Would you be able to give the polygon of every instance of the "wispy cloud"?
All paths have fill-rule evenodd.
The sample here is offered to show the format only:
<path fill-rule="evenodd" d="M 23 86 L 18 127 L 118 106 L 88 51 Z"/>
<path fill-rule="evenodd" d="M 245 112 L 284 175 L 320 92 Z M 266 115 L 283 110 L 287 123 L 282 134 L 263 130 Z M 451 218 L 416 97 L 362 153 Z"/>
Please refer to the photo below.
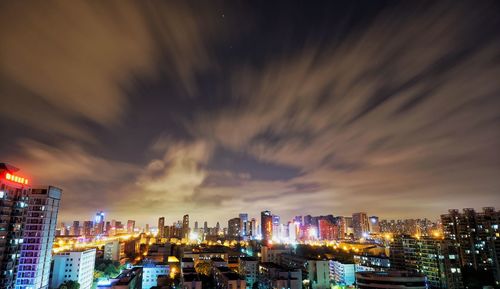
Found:
<path fill-rule="evenodd" d="M 184 213 L 210 220 L 221 220 L 242 211 L 254 213 L 266 208 L 275 210 L 286 218 L 302 212 L 314 214 L 349 214 L 355 210 L 364 210 L 387 217 L 437 215 L 450 207 L 481 206 L 498 203 L 500 130 L 499 40 L 490 30 L 500 24 L 494 9 L 484 5 L 435 3 L 431 5 L 403 4 L 387 9 L 338 37 L 307 35 L 296 45 L 297 37 L 283 37 L 281 45 L 290 48 L 283 52 L 256 45 L 250 49 L 246 33 L 265 34 L 256 23 L 235 17 L 245 11 L 226 8 L 236 16 L 223 18 L 218 8 L 192 5 L 188 3 L 112 2 L 105 3 L 73 2 L 52 2 L 53 5 L 17 3 L 2 6 L 0 13 L 0 36 L 5 39 L 0 46 L 0 94 L 2 102 L 0 117 L 45 135 L 23 135 L 16 164 L 40 180 L 60 184 L 66 188 L 63 216 L 85 213 L 102 206 L 117 216 L 130 216 L 146 221 L 159 214 L 174 218 Z M 140 129 L 126 125 L 144 119 L 144 126 L 157 128 L 156 138 L 143 140 L 150 145 L 136 151 L 148 160 L 128 164 L 129 155 L 121 155 L 119 161 L 103 152 L 103 148 L 126 146 L 129 141 L 144 138 Z M 141 111 L 131 103 L 154 102 Z M 9 108 L 20 103 L 26 113 L 19 113 Z M 103 136 L 114 139 L 106 144 Z M 118 126 L 122 134 L 113 132 Z"/>

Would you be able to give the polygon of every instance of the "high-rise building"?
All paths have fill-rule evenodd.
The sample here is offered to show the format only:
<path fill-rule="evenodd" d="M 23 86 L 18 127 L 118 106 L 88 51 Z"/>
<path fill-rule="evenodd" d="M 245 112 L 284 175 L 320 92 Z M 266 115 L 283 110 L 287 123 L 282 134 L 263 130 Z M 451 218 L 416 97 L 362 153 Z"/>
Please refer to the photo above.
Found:
<path fill-rule="evenodd" d="M 381 233 L 380 232 L 379 218 L 376 216 L 371 216 L 369 219 L 369 229 L 370 233 L 375 234 Z"/>
<path fill-rule="evenodd" d="M 319 220 L 319 239 L 324 240 L 334 240 L 338 239 L 338 227 L 329 220 L 325 218 L 323 218 Z M 353 277 L 354 279 L 354 274 Z"/>
<path fill-rule="evenodd" d="M 80 225 L 79 221 L 73 221 L 73 224 L 70 230 L 70 235 L 77 236 L 81 235 L 80 234 Z"/>
<path fill-rule="evenodd" d="M 107 236 L 111 236 L 114 235 L 115 231 L 114 233 L 112 229 L 111 223 L 110 221 L 106 221 L 105 223 L 105 227 L 104 232 L 105 232 Z"/>
<path fill-rule="evenodd" d="M 397 235 L 434 235 L 432 234 L 440 229 L 440 225 L 436 223 L 424 218 L 425 219 L 409 219 L 387 220 L 380 220 L 379 222 L 380 232 L 396 234 Z"/>
<path fill-rule="evenodd" d="M 92 235 L 92 228 L 93 226 L 92 221 L 84 221 L 83 224 L 83 235 L 86 237 L 88 237 Z"/>
<path fill-rule="evenodd" d="M 390 259 L 391 269 L 410 271 L 420 273 L 426 276 L 430 287 L 432 288 L 455 289 L 463 288 L 462 277 L 460 266 L 456 249 L 447 240 L 435 239 L 428 237 L 418 237 L 420 238 L 402 235 L 396 236 L 391 244 L 390 251 Z"/>
<path fill-rule="evenodd" d="M 249 225 L 249 230 L 250 230 L 248 235 L 252 237 L 252 238 L 256 237 L 258 233 L 257 228 L 257 222 L 255 218 L 252 218 Z"/>
<path fill-rule="evenodd" d="M 68 228 L 64 222 L 61 222 L 60 227 L 60 234 L 61 236 L 65 236 L 69 235 L 70 231 L 69 232 Z"/>
<path fill-rule="evenodd" d="M 99 235 L 104 234 L 104 226 L 105 222 L 104 221 L 105 215 L 103 211 L 98 211 L 95 216 L 94 221 L 94 229 L 95 235 Z"/>
<path fill-rule="evenodd" d="M 130 234 L 134 233 L 135 227 L 135 221 L 133 220 L 128 220 L 127 223 L 127 233 L 132 233 Z"/>
<path fill-rule="evenodd" d="M 345 217 L 341 216 L 337 216 L 339 217 L 336 217 L 336 223 L 338 226 L 338 231 L 339 229 L 338 236 L 339 234 L 339 239 L 343 239 L 346 238 L 347 232 L 347 223 Z"/>
<path fill-rule="evenodd" d="M 500 282 L 500 211 L 496 211 L 493 207 L 485 207 L 482 212 L 477 212 L 473 209 L 467 208 L 461 213 L 457 210 L 449 210 L 448 214 L 441 215 L 441 220 L 444 232 L 444 237 L 457 249 L 460 263 L 463 270 L 467 272 L 472 271 L 487 273 L 491 276 L 493 280 L 483 280 L 485 283 L 490 282 L 496 282 L 497 286 Z"/>
<path fill-rule="evenodd" d="M 262 240 L 267 241 L 272 240 L 273 232 L 273 221 L 272 214 L 270 211 L 266 210 L 261 212 L 261 232 Z"/>
<path fill-rule="evenodd" d="M 310 215 L 305 215 L 307 216 L 304 216 L 303 220 L 303 224 L 304 226 L 308 226 L 312 225 L 312 218 L 314 218 Z"/>
<path fill-rule="evenodd" d="M 0 163 L 0 210 L 2 213 L 0 225 L 0 288 L 10 289 L 14 288 L 14 284 L 17 273 L 17 265 L 19 260 L 23 238 L 23 219 L 28 206 L 28 195 L 31 191 L 28 179 L 17 174 L 18 169 L 10 165 L 4 163 Z"/>
<path fill-rule="evenodd" d="M 368 237 L 369 231 L 369 222 L 368 218 L 367 213 L 363 212 L 358 212 L 360 213 L 353 213 L 352 216 L 352 221 L 353 231 L 355 239 L 359 239 Z"/>
<path fill-rule="evenodd" d="M 240 234 L 241 230 L 240 226 L 241 222 L 240 218 L 233 218 L 228 221 L 228 236 L 235 238 L 241 236 Z"/>
<path fill-rule="evenodd" d="M 165 228 L 165 219 L 164 217 L 160 217 L 158 221 L 158 238 L 164 238 L 165 236 L 164 230 Z"/>
<path fill-rule="evenodd" d="M 343 218 L 345 225 L 345 233 L 349 238 L 349 236 L 354 235 L 353 224 L 353 220 L 352 216 L 344 216 Z"/>
<path fill-rule="evenodd" d="M 303 217 L 301 216 L 295 216 L 293 220 L 293 222 L 298 223 L 300 225 L 304 224 L 303 223 Z"/>
<path fill-rule="evenodd" d="M 188 239 L 189 237 L 190 232 L 189 227 L 189 214 L 188 216 L 187 214 L 183 216 L 182 227 L 182 238 Z"/>
<path fill-rule="evenodd" d="M 288 230 L 289 234 L 289 241 L 291 242 L 295 242 L 299 239 L 300 233 L 300 223 L 298 222 L 289 222 L 288 226 L 289 226 Z"/>
<path fill-rule="evenodd" d="M 54 256 L 54 264 L 52 272 L 51 288 L 59 288 L 60 285 L 67 281 L 77 281 L 80 285 L 80 289 L 89 289 L 92 287 L 95 261 L 96 255 L 96 248 L 79 251 L 72 251 L 60 253 Z"/>
<path fill-rule="evenodd" d="M 103 258 L 106 260 L 120 261 L 124 256 L 125 252 L 125 245 L 124 243 L 119 241 L 120 240 L 114 240 L 106 243 L 104 247 L 104 251 Z"/>
<path fill-rule="evenodd" d="M 279 240 L 280 238 L 280 216 L 276 215 L 272 215 L 272 238 L 275 240 Z"/>
<path fill-rule="evenodd" d="M 248 221 L 248 214 L 246 213 L 241 213 L 239 214 L 240 224 L 240 234 L 243 238 L 244 237 L 248 235 L 248 227 L 247 229 Z"/>
<path fill-rule="evenodd" d="M 28 208 L 25 220 L 23 239 L 15 289 L 24 289 L 37 288 L 44 289 L 48 288 L 51 262 L 52 247 L 55 235 L 59 205 L 61 198 L 62 190 L 52 186 L 48 186 L 32 189 L 29 195 Z"/>

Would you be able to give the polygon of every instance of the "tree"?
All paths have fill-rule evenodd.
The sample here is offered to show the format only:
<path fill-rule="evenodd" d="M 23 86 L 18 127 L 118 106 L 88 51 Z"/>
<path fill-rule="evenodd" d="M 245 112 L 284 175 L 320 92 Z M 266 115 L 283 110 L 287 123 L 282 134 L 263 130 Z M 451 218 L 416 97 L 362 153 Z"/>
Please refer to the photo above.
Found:
<path fill-rule="evenodd" d="M 211 275 L 212 266 L 210 262 L 204 262 L 202 261 L 197 264 L 196 263 L 195 269 L 197 273 L 207 276 Z"/>
<path fill-rule="evenodd" d="M 100 259 L 96 259 L 95 268 L 95 272 L 99 272 L 94 274 L 94 279 L 96 279 L 102 277 L 108 277 L 108 278 L 117 276 L 123 268 L 124 267 L 120 265 L 120 263 L 116 261 Z"/>
<path fill-rule="evenodd" d="M 80 288 L 80 284 L 76 281 L 69 280 L 71 281 L 66 281 L 60 285 L 58 289 L 78 289 Z"/>

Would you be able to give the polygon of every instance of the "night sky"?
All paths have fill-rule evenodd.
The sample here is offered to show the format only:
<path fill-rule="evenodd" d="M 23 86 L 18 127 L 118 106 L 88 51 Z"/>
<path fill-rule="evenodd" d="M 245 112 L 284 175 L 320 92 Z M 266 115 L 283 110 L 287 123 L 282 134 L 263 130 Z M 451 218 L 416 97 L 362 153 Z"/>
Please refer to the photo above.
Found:
<path fill-rule="evenodd" d="M 261 210 L 269 209 L 286 219 L 299 214 L 347 215 L 360 210 L 383 218 L 428 217 L 435 219 L 450 208 L 500 206 L 500 1 L 404 1 L 400 2 L 232 1 L 84 1 L 2 1 L 0 7 L 0 160 L 15 165 L 35 183 L 56 185 L 64 189 L 60 220 L 89 219 L 100 208 L 112 218 L 154 224 L 159 216 L 166 216 L 168 224 L 189 213 L 192 220 L 222 222 L 244 211 L 256 217 Z"/>

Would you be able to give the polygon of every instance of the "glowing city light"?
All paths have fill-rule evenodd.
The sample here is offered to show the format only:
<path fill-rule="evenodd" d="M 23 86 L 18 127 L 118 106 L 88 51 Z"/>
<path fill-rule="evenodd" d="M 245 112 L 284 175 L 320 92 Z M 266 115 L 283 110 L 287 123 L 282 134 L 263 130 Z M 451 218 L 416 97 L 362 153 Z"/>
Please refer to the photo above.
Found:
<path fill-rule="evenodd" d="M 6 173 L 5 178 L 7 180 L 18 183 L 27 185 L 28 183 L 28 179 L 26 178 L 15 175 L 9 174 L 11 173 Z"/>

